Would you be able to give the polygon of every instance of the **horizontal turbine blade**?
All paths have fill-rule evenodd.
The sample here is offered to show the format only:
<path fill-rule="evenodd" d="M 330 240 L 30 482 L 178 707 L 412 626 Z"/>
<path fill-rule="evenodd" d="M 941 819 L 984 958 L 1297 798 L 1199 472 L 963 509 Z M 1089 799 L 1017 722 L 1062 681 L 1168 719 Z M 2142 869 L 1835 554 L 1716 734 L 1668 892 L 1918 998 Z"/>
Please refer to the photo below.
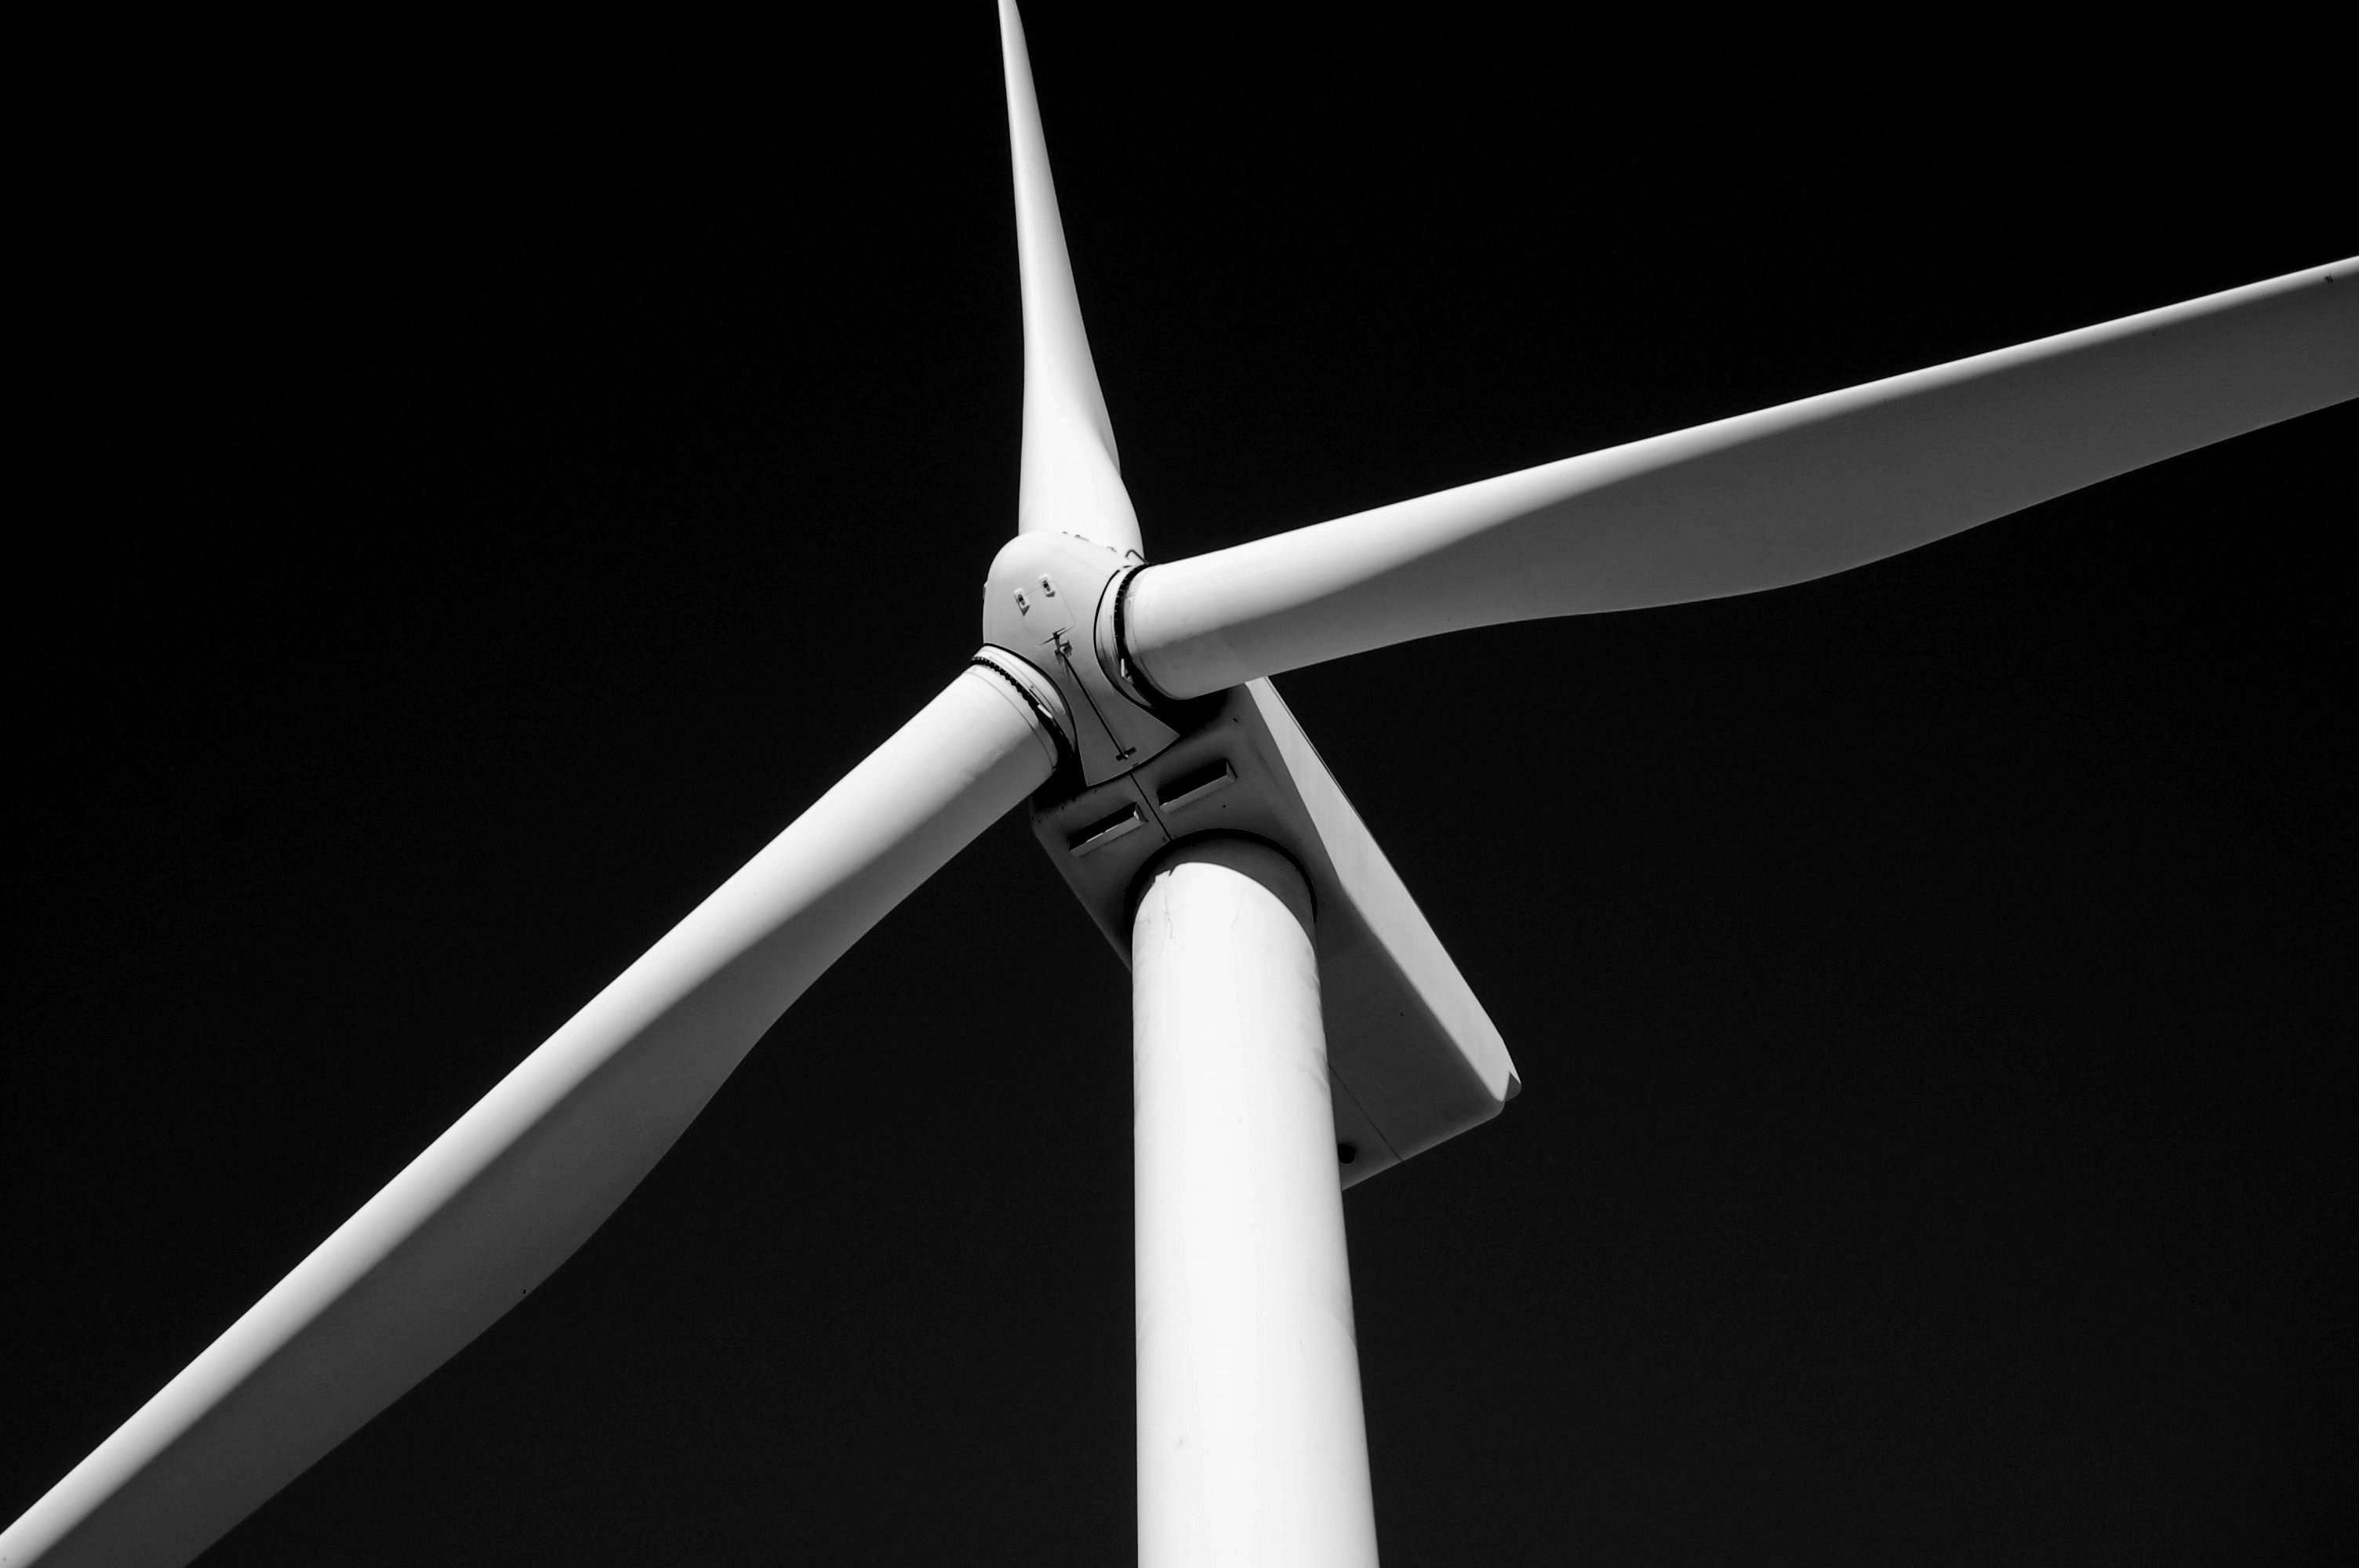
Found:
<path fill-rule="evenodd" d="M 2359 260 L 2347 260 L 2082 330 L 1508 475 L 1144 570 L 1133 579 L 1118 622 L 1128 659 L 1161 694 L 1186 698 L 1296 667 L 1453 630 L 1530 619 L 1680 603 L 1790 585 L 1875 561 L 2151 462 L 2359 395 Z"/>
<path fill-rule="evenodd" d="M 971 667 L 532 1054 L 0 1537 L 0 1563 L 183 1564 L 498 1319 L 571 1254 L 648 1173 L 766 1029 L 853 943 L 984 828 L 1050 775 L 1055 745 L 1017 691 L 1000 676 Z"/>
<path fill-rule="evenodd" d="M 1117 448 L 1084 329 L 1060 216 L 1021 21 L 1012 0 L 1002 0 L 999 8 L 1014 178 L 1025 348 L 1025 372 L 1018 532 L 1047 530 L 1074 534 L 1144 558 L 1136 512 L 1120 478 Z"/>

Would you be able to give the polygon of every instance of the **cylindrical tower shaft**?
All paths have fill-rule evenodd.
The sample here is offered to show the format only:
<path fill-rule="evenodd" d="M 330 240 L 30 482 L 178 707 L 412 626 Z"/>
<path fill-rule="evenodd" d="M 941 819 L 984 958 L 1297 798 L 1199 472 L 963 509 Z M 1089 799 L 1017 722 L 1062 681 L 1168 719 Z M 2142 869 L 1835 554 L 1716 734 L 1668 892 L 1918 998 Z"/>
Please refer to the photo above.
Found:
<path fill-rule="evenodd" d="M 1185 846 L 1151 873 L 1134 921 L 1139 1560 L 1144 1568 L 1244 1564 L 1368 1568 L 1377 1560 L 1310 894 L 1299 871 L 1278 851 L 1255 841 L 1214 838 Z"/>

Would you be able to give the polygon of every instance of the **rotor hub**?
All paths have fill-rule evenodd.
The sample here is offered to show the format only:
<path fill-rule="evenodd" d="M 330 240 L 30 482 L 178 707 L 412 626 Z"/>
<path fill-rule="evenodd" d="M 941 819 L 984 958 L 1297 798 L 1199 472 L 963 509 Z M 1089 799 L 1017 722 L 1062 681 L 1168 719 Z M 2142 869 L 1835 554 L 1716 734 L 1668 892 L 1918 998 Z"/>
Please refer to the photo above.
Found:
<path fill-rule="evenodd" d="M 1121 654 L 1119 630 L 1121 597 L 1132 576 L 1145 564 L 1135 551 L 1121 550 L 1076 535 L 1039 530 L 1017 534 L 996 554 L 987 577 L 983 607 L 983 642 L 1020 658 L 1053 684 L 1064 702 L 1070 730 L 1064 737 L 1078 762 L 1085 786 L 1122 775 L 1169 747 L 1180 733 L 1152 711 Z"/>

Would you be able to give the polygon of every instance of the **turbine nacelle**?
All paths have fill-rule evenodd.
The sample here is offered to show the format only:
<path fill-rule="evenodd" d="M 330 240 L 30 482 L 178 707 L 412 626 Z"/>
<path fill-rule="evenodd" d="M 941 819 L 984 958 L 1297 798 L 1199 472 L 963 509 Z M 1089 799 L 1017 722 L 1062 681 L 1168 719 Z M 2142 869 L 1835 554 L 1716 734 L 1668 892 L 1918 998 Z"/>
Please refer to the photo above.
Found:
<path fill-rule="evenodd" d="M 1130 961 L 1132 918 L 1139 893 L 1175 850 L 1212 837 L 1247 838 L 1278 849 L 1301 873 L 1311 897 L 1328 1071 L 1343 1185 L 1350 1185 L 1495 1117 L 1521 1085 L 1504 1040 L 1397 874 L 1269 680 L 1254 680 L 1188 707 L 1202 720 L 1134 769 L 1068 794 L 1054 780 L 1033 798 L 1035 838 L 1118 954 Z"/>

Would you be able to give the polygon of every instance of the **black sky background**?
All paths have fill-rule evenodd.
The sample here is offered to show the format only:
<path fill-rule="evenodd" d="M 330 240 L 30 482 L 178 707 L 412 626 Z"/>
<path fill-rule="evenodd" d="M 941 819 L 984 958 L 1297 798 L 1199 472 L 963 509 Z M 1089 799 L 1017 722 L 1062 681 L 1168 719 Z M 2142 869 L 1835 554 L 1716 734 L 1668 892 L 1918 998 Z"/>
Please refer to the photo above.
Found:
<path fill-rule="evenodd" d="M 1021 354 L 995 29 L 980 4 L 757 36 L 603 16 L 551 38 L 188 36 L 101 73 L 38 183 L 30 541 L 15 574 L 17 787 L 0 1210 L 11 1317 L 0 1359 L 0 1516 L 19 1512 L 585 1000 L 950 678 L 974 644 L 981 574 L 1014 521 Z M 2168 463 L 1867 569 L 1756 599 L 1471 633 L 1282 677 L 1279 685 L 1503 1030 L 1527 1088 L 1501 1118 L 1347 1198 L 1380 1535 L 1388 1563 L 2329 1562 L 2352 1550 L 2350 812 L 2343 767 L 2354 416 L 2342 410 Z M 2294 112 L 2296 42 L 2077 50 L 2031 23 L 1830 38 L 1663 27 L 1588 38 L 1468 5 L 1396 29 L 1327 13 L 1032 6 L 1033 55 L 1084 310 L 1150 552 L 1168 557 L 2236 285 L 2359 250 L 2332 138 Z M 1127 982 L 1015 815 L 930 882 L 808 993 L 636 1195 L 545 1289 L 226 1539 L 208 1563 L 1125 1561 L 1132 1548 Z"/>

